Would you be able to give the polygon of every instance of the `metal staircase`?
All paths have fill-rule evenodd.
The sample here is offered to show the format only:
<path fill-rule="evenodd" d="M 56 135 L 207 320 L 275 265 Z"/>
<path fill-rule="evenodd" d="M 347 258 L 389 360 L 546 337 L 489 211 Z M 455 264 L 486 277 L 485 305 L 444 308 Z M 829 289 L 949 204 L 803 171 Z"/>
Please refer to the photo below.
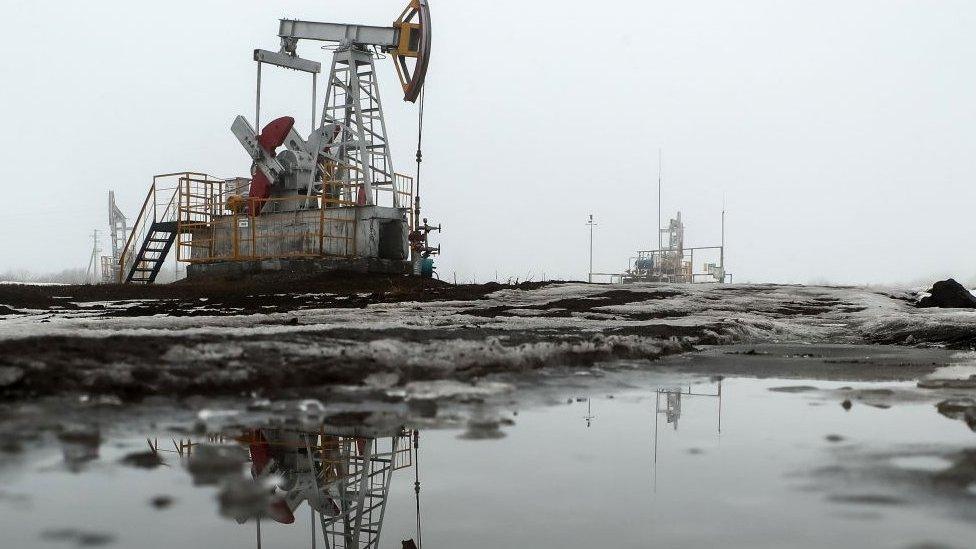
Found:
<path fill-rule="evenodd" d="M 178 230 L 176 221 L 152 222 L 146 236 L 125 279 L 125 283 L 151 284 L 155 281 L 176 238 Z"/>
<path fill-rule="evenodd" d="M 135 284 L 150 284 L 154 283 L 180 231 L 179 214 L 180 182 L 192 178 L 209 176 L 192 172 L 180 172 L 155 176 L 139 214 L 135 221 L 121 254 L 118 265 L 120 282 Z"/>

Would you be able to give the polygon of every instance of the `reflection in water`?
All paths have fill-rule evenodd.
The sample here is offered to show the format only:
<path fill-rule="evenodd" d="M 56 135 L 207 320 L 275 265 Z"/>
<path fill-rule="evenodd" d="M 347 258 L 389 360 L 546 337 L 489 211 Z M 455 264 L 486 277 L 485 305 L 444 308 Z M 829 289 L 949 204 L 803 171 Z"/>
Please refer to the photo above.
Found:
<path fill-rule="evenodd" d="M 665 415 L 666 424 L 672 424 L 675 431 L 678 431 L 678 424 L 682 411 L 681 406 L 683 397 L 710 397 L 717 398 L 717 433 L 721 436 L 722 388 L 722 379 L 718 378 L 715 393 L 694 393 L 689 385 L 686 391 L 679 387 L 663 388 L 657 389 L 655 397 L 654 432 L 653 465 L 653 491 L 657 493 L 658 434 L 660 416 Z"/>
<path fill-rule="evenodd" d="M 583 418 L 586 422 L 586 426 L 587 428 L 591 427 L 592 420 L 597 418 L 592 414 L 591 406 L 592 400 L 591 398 L 587 398 L 587 413 Z"/>
<path fill-rule="evenodd" d="M 308 502 L 312 525 L 311 548 L 316 548 L 318 536 L 316 521 L 326 548 L 365 549 L 378 547 L 392 476 L 395 471 L 413 468 L 415 477 L 417 540 L 420 541 L 419 473 L 416 466 L 419 455 L 419 431 L 401 429 L 383 434 L 367 434 L 356 428 L 321 428 L 317 431 L 294 427 L 272 426 L 245 430 L 231 439 L 246 451 L 236 466 L 237 480 L 224 476 L 224 488 L 221 494 L 222 511 L 242 524 L 254 519 L 257 548 L 262 546 L 261 517 L 268 517 L 280 524 L 294 524 L 296 512 L 303 502 Z M 173 450 L 160 447 L 158 440 L 146 439 L 152 452 L 171 451 L 189 459 L 188 468 L 195 477 L 202 471 L 210 472 L 222 469 L 215 461 L 227 462 L 227 454 L 214 451 L 231 447 L 201 446 L 189 439 L 172 440 Z M 245 484 L 239 476 L 240 466 L 249 461 L 252 482 Z M 209 443 L 223 444 L 224 437 L 211 435 L 207 437 Z M 404 547 L 419 547 L 413 540 L 404 541 Z"/>
<path fill-rule="evenodd" d="M 655 402 L 654 433 L 654 464 L 658 462 L 658 436 L 659 416 L 664 415 L 667 424 L 673 425 L 674 430 L 678 431 L 678 424 L 682 411 L 681 405 L 683 397 L 710 397 L 717 398 L 717 431 L 720 436 L 722 427 L 721 421 L 722 405 L 722 379 L 718 379 L 715 393 L 694 393 L 689 385 L 686 391 L 679 387 L 661 388 L 656 391 Z"/>
<path fill-rule="evenodd" d="M 584 402 L 584 395 L 574 395 L 575 406 L 525 406 L 518 410 L 518 424 L 510 424 L 502 406 L 464 405 L 482 436 L 461 438 L 459 427 L 463 409 L 444 406 L 426 434 L 425 472 L 437 472 L 424 498 L 427 541 L 431 547 L 559 547 L 569 549 L 612 546 L 708 547 L 720 538 L 726 547 L 921 546 L 971 546 L 974 534 L 972 432 L 957 419 L 949 422 L 927 402 L 897 402 L 897 394 L 916 390 L 915 383 L 864 383 L 816 381 L 820 397 L 768 389 L 814 384 L 795 380 L 730 379 L 688 386 L 680 381 L 639 377 L 632 383 L 650 387 Z M 175 434 L 149 439 L 131 434 L 149 424 L 141 421 L 101 430 L 95 425 L 61 425 L 54 446 L 25 449 L 19 457 L 0 456 L 0 521 L 1 547 L 36 548 L 114 539 L 115 547 L 236 549 L 242 547 L 400 547 L 400 539 L 416 539 L 413 484 L 418 466 L 413 432 L 395 428 L 404 417 L 392 411 L 334 413 L 323 428 L 323 412 L 313 415 L 283 403 L 279 409 L 248 412 L 194 425 L 199 434 L 187 435 L 182 423 L 169 427 Z M 881 395 L 899 405 L 884 409 L 862 406 L 849 413 L 839 405 L 808 407 L 844 395 Z M 360 422 L 393 428 L 367 431 L 349 425 Z M 226 437 L 205 435 L 208 426 Z M 484 436 L 503 429 L 507 437 Z M 167 416 L 153 415 L 156 421 L 175 421 Z M 233 421 L 246 427 L 219 428 Z M 512 466 L 538 462 L 544 467 Z"/>
<path fill-rule="evenodd" d="M 64 462 L 68 470 L 76 473 L 81 472 L 86 464 L 99 458 L 99 451 L 102 441 L 101 433 L 97 426 L 89 425 L 67 425 L 58 436 L 61 447 Z"/>

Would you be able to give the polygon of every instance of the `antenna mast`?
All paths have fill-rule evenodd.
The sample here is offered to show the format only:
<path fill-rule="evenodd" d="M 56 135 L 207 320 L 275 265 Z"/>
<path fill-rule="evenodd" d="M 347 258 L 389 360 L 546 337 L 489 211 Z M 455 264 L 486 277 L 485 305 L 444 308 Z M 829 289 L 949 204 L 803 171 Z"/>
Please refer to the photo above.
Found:
<path fill-rule="evenodd" d="M 659 157 L 658 192 L 658 218 L 657 223 L 658 245 L 658 250 L 662 249 L 661 231 L 662 229 L 661 207 L 662 189 L 662 151 L 659 147 Z"/>
<path fill-rule="evenodd" d="M 593 214 L 589 214 L 589 218 L 587 223 L 585 224 L 589 226 L 589 262 L 588 283 L 592 283 L 593 271 L 593 228 L 596 224 L 593 218 Z"/>
<path fill-rule="evenodd" d="M 722 282 L 724 283 L 725 276 L 724 261 L 725 233 L 725 224 L 726 206 L 725 197 L 723 194 L 723 206 L 721 216 L 721 234 L 720 257 L 720 266 L 722 274 Z"/>

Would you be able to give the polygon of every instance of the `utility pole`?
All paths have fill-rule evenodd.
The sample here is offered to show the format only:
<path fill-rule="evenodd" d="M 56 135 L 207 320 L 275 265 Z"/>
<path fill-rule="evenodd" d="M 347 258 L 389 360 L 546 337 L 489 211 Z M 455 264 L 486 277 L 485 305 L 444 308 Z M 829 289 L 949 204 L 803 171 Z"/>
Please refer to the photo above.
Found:
<path fill-rule="evenodd" d="M 99 253 L 102 251 L 99 249 L 98 230 L 96 229 L 91 236 L 93 239 L 93 244 L 92 253 L 90 258 L 90 262 L 86 271 L 86 277 L 90 283 L 97 283 L 98 281 Z"/>
<path fill-rule="evenodd" d="M 587 223 L 589 227 L 589 263 L 588 282 L 592 284 L 593 266 L 593 228 L 596 224 L 593 219 L 593 215 L 589 213 L 589 219 Z"/>

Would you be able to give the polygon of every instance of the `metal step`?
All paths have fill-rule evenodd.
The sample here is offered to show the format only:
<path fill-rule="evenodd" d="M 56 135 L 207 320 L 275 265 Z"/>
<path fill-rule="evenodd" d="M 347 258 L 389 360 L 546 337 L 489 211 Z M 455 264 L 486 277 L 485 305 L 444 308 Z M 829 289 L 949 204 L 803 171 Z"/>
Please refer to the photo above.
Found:
<path fill-rule="evenodd" d="M 155 222 L 150 226 L 126 278 L 126 282 L 150 284 L 154 282 L 165 261 L 167 255 L 175 240 L 178 229 L 177 221 L 167 221 L 165 222 Z"/>

